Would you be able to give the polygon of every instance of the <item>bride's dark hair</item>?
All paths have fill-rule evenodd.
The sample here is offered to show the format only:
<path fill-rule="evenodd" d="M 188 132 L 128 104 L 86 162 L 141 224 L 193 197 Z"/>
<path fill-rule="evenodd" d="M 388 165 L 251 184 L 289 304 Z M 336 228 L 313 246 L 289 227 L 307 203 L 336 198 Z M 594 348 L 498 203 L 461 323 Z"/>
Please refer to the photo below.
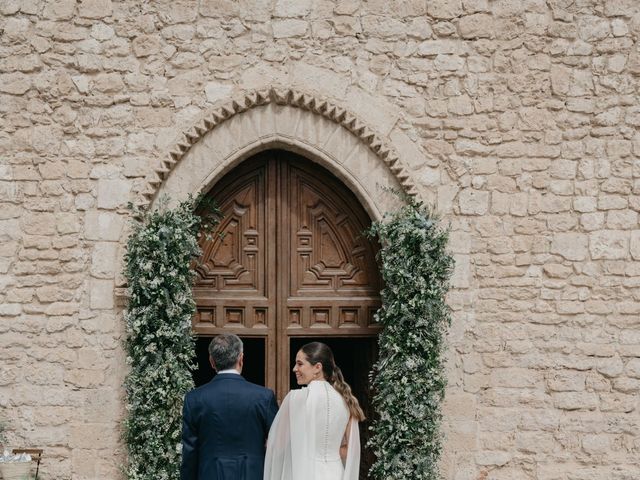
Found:
<path fill-rule="evenodd" d="M 321 362 L 324 375 L 326 379 L 344 399 L 351 416 L 358 421 L 362 421 L 366 418 L 357 399 L 353 394 L 350 387 L 346 382 L 339 367 L 335 363 L 333 352 L 326 344 L 319 342 L 314 342 L 303 345 L 300 350 L 303 352 L 308 362 L 313 365 Z"/>

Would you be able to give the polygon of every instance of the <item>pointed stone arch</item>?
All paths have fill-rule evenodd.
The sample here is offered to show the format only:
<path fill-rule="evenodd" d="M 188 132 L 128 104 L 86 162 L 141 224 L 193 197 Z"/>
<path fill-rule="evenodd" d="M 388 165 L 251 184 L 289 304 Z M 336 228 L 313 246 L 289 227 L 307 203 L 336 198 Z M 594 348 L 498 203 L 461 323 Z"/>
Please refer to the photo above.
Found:
<path fill-rule="evenodd" d="M 329 169 L 352 189 L 373 218 L 380 218 L 385 210 L 400 202 L 390 190 L 400 190 L 410 195 L 416 195 L 418 190 L 407 167 L 389 141 L 352 113 L 321 96 L 289 88 L 271 88 L 249 92 L 212 109 L 183 134 L 148 178 L 137 203 L 147 207 L 166 192 L 173 201 L 178 201 L 188 194 L 196 194 L 207 190 L 220 176 L 251 155 L 269 148 L 281 148 L 299 153 Z"/>

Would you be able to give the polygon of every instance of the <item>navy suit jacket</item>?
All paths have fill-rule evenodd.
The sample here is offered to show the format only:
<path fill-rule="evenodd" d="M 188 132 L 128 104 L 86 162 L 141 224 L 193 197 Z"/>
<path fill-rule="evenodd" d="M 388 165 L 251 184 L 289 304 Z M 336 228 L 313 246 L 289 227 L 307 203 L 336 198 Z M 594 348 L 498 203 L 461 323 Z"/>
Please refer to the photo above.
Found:
<path fill-rule="evenodd" d="M 240 375 L 226 373 L 217 375 L 208 383 L 191 391 L 186 395 L 183 408 L 182 452 L 181 480 L 263 480 L 263 474 L 266 438 L 278 408 L 274 393 L 268 389 L 248 382 Z"/>

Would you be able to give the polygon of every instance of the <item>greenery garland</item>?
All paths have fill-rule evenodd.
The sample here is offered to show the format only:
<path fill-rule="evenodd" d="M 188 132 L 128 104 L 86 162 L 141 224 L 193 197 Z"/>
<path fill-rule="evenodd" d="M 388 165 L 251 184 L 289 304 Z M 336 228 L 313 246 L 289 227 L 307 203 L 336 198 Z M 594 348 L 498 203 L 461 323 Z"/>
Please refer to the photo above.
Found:
<path fill-rule="evenodd" d="M 369 443 L 377 458 L 370 472 L 374 478 L 401 480 L 417 479 L 434 480 L 438 478 L 438 461 L 441 449 L 440 423 L 441 415 L 440 405 L 446 383 L 443 366 L 444 339 L 450 320 L 449 311 L 444 300 L 454 260 L 446 251 L 447 234 L 421 203 L 406 198 L 407 204 L 398 211 L 373 224 L 368 234 L 378 237 L 382 245 L 379 255 L 385 288 L 382 293 L 382 307 L 376 316 L 383 329 L 379 337 L 379 359 L 373 370 L 374 408 L 378 414 L 372 426 L 373 434 Z M 211 204 L 202 208 L 204 215 L 196 214 L 197 199 L 190 198 L 173 209 L 166 209 L 166 198 L 157 211 L 139 214 L 128 242 L 125 258 L 130 300 L 125 316 L 127 331 L 126 347 L 127 361 L 131 369 L 126 379 L 127 411 L 125 438 L 129 455 L 128 480 L 172 480 L 179 478 L 180 456 L 181 412 L 184 395 L 193 387 L 191 373 L 194 344 L 191 332 L 191 319 L 195 311 L 191 288 L 193 276 L 191 261 L 200 254 L 197 238 L 201 230 L 212 231 L 219 220 L 219 212 Z"/>
<path fill-rule="evenodd" d="M 374 408 L 377 414 L 372 426 L 373 432 L 369 444 L 377 458 L 369 473 L 376 479 L 413 480 L 420 479 L 433 480 L 438 478 L 438 461 L 441 450 L 441 404 L 446 383 L 443 355 L 446 332 L 450 322 L 450 312 L 444 300 L 453 266 L 453 259 L 446 251 L 448 232 L 439 226 L 437 221 L 423 204 L 407 198 L 404 207 L 372 225 L 369 234 L 378 238 L 382 246 L 379 255 L 384 286 L 382 293 L 382 306 L 375 318 L 384 327 L 379 337 L 379 359 L 373 368 Z"/>
<path fill-rule="evenodd" d="M 179 477 L 182 406 L 184 396 L 193 386 L 191 371 L 195 349 L 191 329 L 191 322 L 195 309 L 192 290 L 193 271 L 190 264 L 200 253 L 197 237 L 202 228 L 215 226 L 218 211 L 210 207 L 206 216 L 198 215 L 194 210 L 199 201 L 190 197 L 173 209 L 167 209 L 167 198 L 161 200 L 159 209 L 152 212 L 136 212 L 132 233 L 128 241 L 125 257 L 125 273 L 128 283 L 129 303 L 125 315 L 127 336 L 126 341 L 127 362 L 131 368 L 125 382 L 127 398 L 127 418 L 125 424 L 125 439 L 128 449 L 127 477 L 131 480 L 174 480 Z"/>

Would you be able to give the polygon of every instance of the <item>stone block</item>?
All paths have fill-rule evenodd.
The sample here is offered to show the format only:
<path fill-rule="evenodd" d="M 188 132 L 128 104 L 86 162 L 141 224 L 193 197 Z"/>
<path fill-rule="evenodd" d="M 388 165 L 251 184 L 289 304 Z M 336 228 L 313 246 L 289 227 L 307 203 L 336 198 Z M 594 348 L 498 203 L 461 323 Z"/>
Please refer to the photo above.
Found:
<path fill-rule="evenodd" d="M 296 19 L 287 19 L 285 20 L 276 20 L 272 22 L 273 35 L 276 39 L 302 37 L 306 36 L 309 28 L 309 25 L 307 21 Z"/>
<path fill-rule="evenodd" d="M 450 54 L 460 55 L 468 53 L 468 47 L 464 42 L 455 40 L 426 40 L 418 45 L 418 50 L 417 52 L 419 56 L 433 56 Z"/>
<path fill-rule="evenodd" d="M 78 13 L 80 17 L 94 19 L 98 19 L 108 17 L 112 15 L 113 9 L 111 0 L 84 0 L 78 4 Z"/>
<path fill-rule="evenodd" d="M 463 190 L 459 193 L 458 198 L 460 213 L 464 215 L 483 215 L 488 212 L 489 202 L 489 192 L 476 190 L 467 188 Z"/>
<path fill-rule="evenodd" d="M 162 44 L 160 38 L 156 35 L 140 35 L 135 38 L 132 42 L 132 46 L 135 57 L 142 58 L 147 57 L 153 55 L 159 54 L 161 50 Z"/>
<path fill-rule="evenodd" d="M 423 165 L 427 164 L 431 166 L 436 166 L 437 163 L 427 160 L 424 153 L 417 143 L 410 138 L 399 128 L 394 128 L 390 135 L 390 138 L 399 156 L 405 164 L 411 169 L 418 168 Z"/>
<path fill-rule="evenodd" d="M 314 2 L 311 0 L 276 0 L 274 13 L 276 17 L 306 17 L 311 12 Z"/>
<path fill-rule="evenodd" d="M 634 394 L 631 395 L 618 392 L 610 393 L 604 392 L 600 394 L 601 400 L 600 408 L 602 412 L 625 413 L 633 412 L 637 408 L 638 400 L 637 396 Z"/>
<path fill-rule="evenodd" d="M 116 213 L 110 212 L 88 211 L 85 215 L 85 226 L 84 230 L 85 236 L 88 240 L 111 241 L 119 241 L 122 233 L 124 225 L 124 218 Z"/>
<path fill-rule="evenodd" d="M 91 266 L 91 275 L 96 278 L 109 279 L 114 278 L 115 274 L 119 269 L 120 265 L 117 259 L 118 244 L 114 242 L 97 242 L 93 248 Z"/>
<path fill-rule="evenodd" d="M 215 103 L 221 100 L 228 100 L 233 90 L 233 86 L 231 85 L 215 82 L 208 82 L 205 87 L 205 92 L 208 102 Z"/>
<path fill-rule="evenodd" d="M 565 259 L 573 261 L 581 261 L 587 259 L 589 239 L 587 235 L 580 233 L 567 232 L 555 234 L 552 239 L 550 251 L 553 253 L 561 255 Z"/>
<path fill-rule="evenodd" d="M 374 96 L 367 93 L 358 88 L 352 87 L 348 90 L 346 101 L 353 113 L 378 133 L 382 135 L 388 135 L 396 124 L 399 116 L 399 114 L 392 105 L 380 102 Z"/>
<path fill-rule="evenodd" d="M 22 219 L 22 227 L 24 232 L 28 234 L 39 235 L 52 235 L 56 233 L 56 229 L 57 219 L 55 214 L 49 213 L 26 213 Z"/>
<path fill-rule="evenodd" d="M 573 199 L 573 207 L 575 211 L 583 213 L 595 212 L 597 208 L 597 197 L 581 196 L 575 196 Z"/>
<path fill-rule="evenodd" d="M 559 392 L 552 395 L 554 407 L 563 410 L 593 410 L 597 408 L 599 404 L 599 398 L 597 394 L 590 392 Z"/>
<path fill-rule="evenodd" d="M 100 179 L 98 182 L 98 188 L 97 207 L 103 209 L 115 209 L 126 205 L 130 199 L 129 196 L 131 189 L 131 184 L 129 180 L 113 179 Z"/>
<path fill-rule="evenodd" d="M 93 80 L 93 91 L 101 93 L 116 93 L 122 91 L 124 88 L 124 83 L 120 74 L 118 73 L 104 73 L 96 76 Z"/>
<path fill-rule="evenodd" d="M 156 137 L 154 134 L 145 132 L 138 132 L 129 134 L 126 147 L 127 153 L 140 155 L 145 154 L 149 154 L 154 151 L 156 143 Z"/>
<path fill-rule="evenodd" d="M 47 306 L 45 310 L 45 314 L 51 316 L 65 316 L 77 314 L 79 310 L 79 304 L 72 302 L 55 302 Z"/>
<path fill-rule="evenodd" d="M 634 260 L 640 260 L 640 230 L 635 230 L 630 233 L 630 251 L 631 255 Z"/>
<path fill-rule="evenodd" d="M 89 445 L 94 446 L 100 446 L 104 448 L 108 448 L 114 446 L 117 441 L 118 433 L 114 425 L 106 423 L 72 423 L 70 426 L 69 446 L 76 449 L 82 449 Z"/>
<path fill-rule="evenodd" d="M 21 72 L 13 72 L 15 73 L 0 74 L 0 92 L 15 95 L 22 95 L 28 91 L 31 87 L 32 82 L 29 76 Z"/>
<path fill-rule="evenodd" d="M 504 451 L 481 451 L 476 453 L 474 457 L 477 464 L 483 466 L 502 466 L 507 464 L 512 458 L 512 453 Z"/>
<path fill-rule="evenodd" d="M 574 179 L 576 175 L 578 163 L 572 160 L 556 159 L 551 163 L 549 171 L 552 178 L 565 179 Z"/>
<path fill-rule="evenodd" d="M 351 82 L 344 76 L 336 74 L 326 69 L 300 62 L 295 64 L 291 73 L 294 84 L 308 90 L 314 91 L 317 85 L 323 85 L 326 91 L 331 95 L 338 99 L 344 98 Z"/>
<path fill-rule="evenodd" d="M 578 32 L 581 39 L 587 42 L 602 40 L 610 35 L 610 23 L 607 19 L 593 15 L 580 15 L 577 22 Z"/>
<path fill-rule="evenodd" d="M 491 15 L 483 13 L 477 13 L 470 15 L 464 16 L 459 20 L 458 29 L 461 36 L 466 39 L 489 38 L 494 34 L 494 23 L 493 18 Z"/>
<path fill-rule="evenodd" d="M 22 314 L 22 305 L 18 303 L 2 303 L 0 306 L 0 317 L 14 317 Z"/>
<path fill-rule="evenodd" d="M 605 259 L 607 260 L 626 259 L 629 254 L 629 242 L 630 236 L 628 231 L 623 231 L 603 230 L 589 233 L 589 251 L 593 260 Z"/>
<path fill-rule="evenodd" d="M 637 6 L 637 2 L 634 0 L 604 0 L 604 12 L 606 16 L 615 17 L 619 16 L 624 17 L 630 17 L 633 13 L 638 11 Z"/>
<path fill-rule="evenodd" d="M 538 384 L 540 380 L 540 375 L 534 370 L 513 367 L 515 368 L 495 368 L 491 373 L 491 384 L 494 386 L 509 388 L 535 388 Z"/>
<path fill-rule="evenodd" d="M 561 370 L 550 373 L 547 379 L 547 384 L 550 391 L 584 391 L 586 382 L 586 373 L 572 370 Z"/>
<path fill-rule="evenodd" d="M 469 288 L 472 276 L 470 259 L 469 255 L 462 255 L 458 254 L 454 256 L 455 265 L 451 280 L 452 288 L 461 289 Z"/>
<path fill-rule="evenodd" d="M 604 228 L 605 222 L 605 216 L 603 212 L 595 212 L 581 215 L 580 219 L 580 223 L 584 230 L 588 232 L 599 230 Z"/>
<path fill-rule="evenodd" d="M 608 453 L 610 451 L 611 445 L 609 435 L 605 434 L 588 434 L 583 436 L 582 441 L 582 447 L 584 451 L 588 454 L 593 455 L 600 455 Z"/>
<path fill-rule="evenodd" d="M 41 287 L 36 290 L 36 295 L 39 301 L 44 303 L 57 302 L 67 302 L 73 300 L 73 291 L 62 289 L 57 286 L 49 285 Z"/>
<path fill-rule="evenodd" d="M 465 62 L 464 58 L 457 55 L 437 55 L 434 61 L 434 65 L 436 70 L 443 71 L 456 71 L 461 70 L 464 66 Z M 473 106 L 470 107 L 473 109 Z"/>
<path fill-rule="evenodd" d="M 607 215 L 606 225 L 608 229 L 615 230 L 628 230 L 638 228 L 638 213 L 632 210 L 613 210 L 606 213 Z"/>
<path fill-rule="evenodd" d="M 464 392 L 450 392 L 446 397 L 443 406 L 444 415 L 448 418 L 454 420 L 474 420 L 476 417 L 476 405 L 477 397 L 472 394 Z"/>
<path fill-rule="evenodd" d="M 470 98 L 466 95 L 451 97 L 448 102 L 448 111 L 453 114 L 458 115 L 471 115 L 474 111 L 474 107 Z M 454 70 L 461 69 L 465 61 L 460 57 L 455 57 L 454 60 L 452 56 L 444 56 L 439 55 L 436 59 L 435 64 L 437 69 Z M 439 61 L 445 57 L 447 57 L 446 64 Z"/>
<path fill-rule="evenodd" d="M 602 358 L 598 359 L 596 366 L 597 371 L 605 376 L 610 378 L 619 376 L 624 370 L 624 366 L 622 360 L 617 356 L 609 358 Z"/>
<path fill-rule="evenodd" d="M 52 0 L 54 1 L 47 2 L 43 12 L 43 16 L 47 19 L 52 20 L 70 20 L 73 16 L 75 10 L 76 2 L 75 0 Z"/>
<path fill-rule="evenodd" d="M 110 26 L 106 24 L 102 23 L 97 23 L 92 26 L 91 31 L 91 37 L 97 40 L 102 41 L 108 40 L 114 37 L 115 33 L 114 29 Z"/>
<path fill-rule="evenodd" d="M 449 20 L 461 16 L 463 12 L 462 4 L 461 0 L 430 0 L 427 5 L 427 12 L 432 18 Z"/>
<path fill-rule="evenodd" d="M 204 17 L 233 17 L 238 15 L 238 12 L 243 3 L 236 0 L 199 0 L 199 14 Z M 258 8 L 262 2 L 251 2 L 251 8 L 254 9 Z M 244 11 L 243 14 L 248 14 L 248 11 Z"/>
<path fill-rule="evenodd" d="M 65 371 L 64 376 L 64 382 L 72 387 L 84 389 L 93 389 L 104 384 L 105 380 L 105 370 L 85 369 L 70 369 Z"/>
<path fill-rule="evenodd" d="M 114 287 L 113 280 L 94 279 L 91 280 L 90 295 L 90 305 L 92 309 L 96 310 L 109 309 L 113 309 L 115 304 L 114 293 Z"/>
<path fill-rule="evenodd" d="M 64 235 L 65 234 L 76 233 L 80 231 L 80 227 L 77 215 L 73 213 L 57 213 L 56 216 L 56 224 L 57 232 Z"/>
<path fill-rule="evenodd" d="M 640 380 L 633 378 L 620 377 L 613 380 L 612 386 L 614 390 L 624 393 L 631 394 L 640 392 Z"/>
<path fill-rule="evenodd" d="M 553 64 L 550 70 L 550 74 L 551 86 L 553 92 L 557 95 L 568 95 L 570 86 L 572 74 L 571 69 L 561 65 Z"/>
<path fill-rule="evenodd" d="M 640 358 L 633 358 L 627 362 L 624 372 L 628 376 L 636 379 L 640 379 Z"/>

